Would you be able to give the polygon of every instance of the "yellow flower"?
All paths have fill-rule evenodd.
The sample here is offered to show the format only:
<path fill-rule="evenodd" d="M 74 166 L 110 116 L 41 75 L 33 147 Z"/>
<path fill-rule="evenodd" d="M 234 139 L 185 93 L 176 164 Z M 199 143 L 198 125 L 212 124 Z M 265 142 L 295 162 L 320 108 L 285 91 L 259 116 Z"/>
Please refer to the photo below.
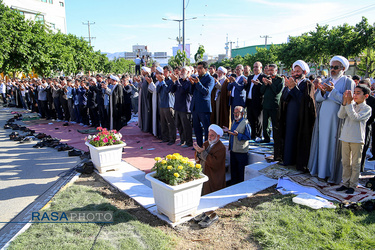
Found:
<path fill-rule="evenodd" d="M 172 154 L 171 159 L 176 160 L 177 158 L 177 156 L 173 155 Z"/>
<path fill-rule="evenodd" d="M 181 170 L 183 169 L 183 166 L 178 166 L 178 169 Z"/>
<path fill-rule="evenodd" d="M 161 159 L 161 157 L 155 157 L 154 160 L 156 161 L 160 161 Z"/>
<path fill-rule="evenodd" d="M 188 162 L 188 159 L 187 161 L 184 157 L 181 161 L 183 164 L 184 162 L 184 164 Z"/>
<path fill-rule="evenodd" d="M 168 162 L 166 160 L 162 160 L 161 162 L 162 164 L 166 164 Z"/>
<path fill-rule="evenodd" d="M 177 179 L 179 176 L 179 174 L 178 173 L 174 173 L 174 175 Z"/>
<path fill-rule="evenodd" d="M 169 170 L 173 169 L 171 168 L 173 167 L 169 165 L 167 168 Z"/>
<path fill-rule="evenodd" d="M 177 153 L 172 154 L 177 157 L 180 156 L 180 155 L 181 154 Z"/>
<path fill-rule="evenodd" d="M 192 162 L 189 163 L 190 167 L 195 167 L 194 163 Z"/>
<path fill-rule="evenodd" d="M 201 168 L 201 164 L 196 164 L 196 166 L 194 166 L 198 169 L 200 169 Z"/>
<path fill-rule="evenodd" d="M 172 155 L 167 155 L 166 158 L 168 159 L 172 159 Z"/>

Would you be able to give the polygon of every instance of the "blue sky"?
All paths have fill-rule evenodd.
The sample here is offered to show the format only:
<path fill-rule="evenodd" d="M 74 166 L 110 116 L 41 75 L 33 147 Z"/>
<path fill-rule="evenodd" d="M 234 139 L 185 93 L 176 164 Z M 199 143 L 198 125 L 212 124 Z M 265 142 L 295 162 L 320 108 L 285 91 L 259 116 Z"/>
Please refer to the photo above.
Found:
<path fill-rule="evenodd" d="M 353 25 L 359 22 L 362 16 L 366 16 L 371 24 L 375 22 L 375 2 L 371 0 L 354 1 L 350 0 L 302 0 L 298 1 L 290 0 L 277 1 L 269 0 L 232 0 L 228 1 L 218 0 L 185 0 L 186 7 L 185 14 L 186 19 L 196 17 L 198 19 L 186 21 L 186 43 L 191 43 L 191 51 L 193 55 L 200 44 L 204 45 L 206 52 L 211 55 L 225 54 L 225 45 L 227 33 L 230 41 L 236 42 L 233 47 L 237 46 L 237 38 L 239 47 L 264 44 L 264 38 L 259 37 L 266 35 L 272 36 L 267 43 L 282 43 L 287 41 L 288 35 L 295 36 L 314 29 L 317 23 L 335 26 L 345 23 Z M 91 36 L 96 37 L 92 42 L 94 49 L 112 53 L 132 50 L 132 44 L 147 45 L 151 52 L 166 51 L 170 56 L 172 53 L 172 47 L 177 45 L 176 38 L 180 32 L 178 22 L 161 20 L 162 18 L 173 19 L 182 19 L 182 0 L 165 0 L 161 1 L 145 0 L 141 1 L 127 0 L 65 0 L 67 25 L 67 31 L 78 36 L 88 37 L 87 25 L 83 25 L 82 22 L 96 22 L 91 27 Z"/>

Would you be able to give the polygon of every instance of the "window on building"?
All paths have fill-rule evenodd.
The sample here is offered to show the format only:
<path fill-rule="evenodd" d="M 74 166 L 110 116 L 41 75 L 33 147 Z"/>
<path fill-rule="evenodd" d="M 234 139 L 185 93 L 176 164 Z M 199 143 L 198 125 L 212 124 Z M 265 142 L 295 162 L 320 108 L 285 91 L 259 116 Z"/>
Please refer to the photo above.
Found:
<path fill-rule="evenodd" d="M 39 21 L 44 22 L 44 16 L 39 14 L 36 14 L 35 17 L 35 21 Z"/>
<path fill-rule="evenodd" d="M 53 4 L 53 0 L 49 0 L 47 1 L 51 4 Z"/>
<path fill-rule="evenodd" d="M 64 2 L 62 2 L 60 1 L 59 3 L 61 7 L 64 7 Z"/>
<path fill-rule="evenodd" d="M 47 3 L 47 0 L 41 0 L 41 2 Z"/>

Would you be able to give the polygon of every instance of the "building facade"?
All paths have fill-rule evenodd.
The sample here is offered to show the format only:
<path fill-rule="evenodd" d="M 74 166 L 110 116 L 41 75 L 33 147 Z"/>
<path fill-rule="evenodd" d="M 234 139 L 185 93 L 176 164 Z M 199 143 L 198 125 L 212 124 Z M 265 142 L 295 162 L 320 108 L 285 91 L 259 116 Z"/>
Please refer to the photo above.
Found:
<path fill-rule="evenodd" d="M 51 28 L 52 31 L 56 32 L 59 30 L 66 35 L 67 31 L 66 23 L 65 4 L 65 0 L 3 0 L 4 4 L 12 9 L 18 10 L 22 14 L 24 15 L 26 19 L 33 20 L 38 20 L 42 21 Z"/>

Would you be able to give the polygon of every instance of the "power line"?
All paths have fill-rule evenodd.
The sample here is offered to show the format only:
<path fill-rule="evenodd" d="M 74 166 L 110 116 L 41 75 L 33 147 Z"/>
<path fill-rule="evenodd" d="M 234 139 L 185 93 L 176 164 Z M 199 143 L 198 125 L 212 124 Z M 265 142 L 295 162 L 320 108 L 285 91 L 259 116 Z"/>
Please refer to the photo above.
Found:
<path fill-rule="evenodd" d="M 88 35 L 90 36 L 84 38 L 88 38 L 89 40 L 89 44 L 91 47 L 91 39 L 95 39 L 97 37 L 91 37 L 90 32 L 90 25 L 94 25 L 96 23 L 94 22 L 90 23 L 90 21 L 87 21 L 87 23 L 82 22 L 83 25 L 88 25 Z"/>

